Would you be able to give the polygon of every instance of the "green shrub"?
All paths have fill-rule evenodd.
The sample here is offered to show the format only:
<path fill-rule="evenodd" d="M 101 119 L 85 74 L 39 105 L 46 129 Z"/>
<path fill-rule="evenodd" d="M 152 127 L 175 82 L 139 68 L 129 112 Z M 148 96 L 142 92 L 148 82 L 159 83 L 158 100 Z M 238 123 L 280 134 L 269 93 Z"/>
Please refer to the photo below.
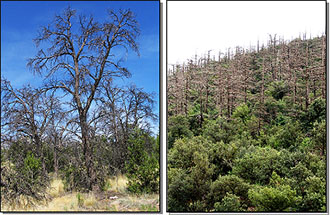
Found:
<path fill-rule="evenodd" d="M 304 195 L 301 211 L 320 212 L 325 212 L 326 204 L 326 185 L 325 181 L 321 178 L 314 176 L 306 178 L 306 184 L 305 197 Z"/>
<path fill-rule="evenodd" d="M 269 91 L 271 95 L 274 99 L 279 100 L 283 98 L 288 92 L 289 94 L 289 86 L 283 81 L 274 81 L 276 82 L 272 82 L 269 87 Z"/>
<path fill-rule="evenodd" d="M 49 185 L 49 179 L 47 175 L 42 175 L 42 169 L 40 159 L 36 158 L 31 152 L 28 152 L 26 157 L 20 161 L 15 164 L 4 165 L 1 170 L 1 182 L 2 186 L 1 189 L 1 193 L 3 196 L 2 200 L 12 206 L 16 205 L 24 207 L 28 205 L 34 205 L 34 202 L 37 201 L 46 199 L 46 190 Z M 22 197 L 26 200 L 25 204 L 20 201 Z"/>
<path fill-rule="evenodd" d="M 310 149 L 320 154 L 321 156 L 326 155 L 327 131 L 326 126 L 326 122 L 327 121 L 323 120 L 320 122 L 314 122 L 313 126 L 312 135 L 312 143 Z"/>
<path fill-rule="evenodd" d="M 289 185 L 279 185 L 275 187 L 265 186 L 261 186 L 257 185 L 248 191 L 248 195 L 251 202 L 255 207 L 257 211 L 296 211 L 295 206 L 301 202 L 301 197 L 296 196 L 296 191 L 292 189 Z"/>
<path fill-rule="evenodd" d="M 238 158 L 234 161 L 233 170 L 233 174 L 239 176 L 247 181 L 252 184 L 254 183 L 258 183 L 263 185 L 268 184 L 273 171 L 278 168 L 279 164 L 279 160 L 280 154 L 276 149 L 268 148 L 256 147 L 252 153 L 246 153 L 242 158 Z"/>
<path fill-rule="evenodd" d="M 222 141 L 227 144 L 228 143 L 234 139 L 233 137 L 237 132 L 233 125 L 234 124 L 228 123 L 228 122 L 225 118 L 219 117 L 215 120 L 210 120 L 206 121 L 203 127 L 203 137 L 208 139 L 209 140 L 214 143 Z"/>
<path fill-rule="evenodd" d="M 210 191 L 208 195 L 208 203 L 209 205 L 213 205 L 217 202 L 220 204 L 225 197 L 226 195 L 230 194 L 241 197 L 242 201 L 245 202 L 248 200 L 248 191 L 250 187 L 251 186 L 247 183 L 241 178 L 235 175 L 227 175 L 223 176 L 219 176 L 217 180 L 213 182 L 212 183 L 210 187 Z"/>
<path fill-rule="evenodd" d="M 135 130 L 129 139 L 129 148 L 128 146 L 129 159 L 126 163 L 126 167 L 128 182 L 128 191 L 135 193 L 150 193 L 159 192 L 159 155 L 159 144 L 157 144 L 157 141 L 146 133 L 140 130 Z M 151 144 L 151 150 L 146 147 Z"/>
<path fill-rule="evenodd" d="M 173 116 L 168 119 L 168 147 L 169 149 L 173 147 L 174 142 L 178 139 L 185 137 L 189 137 L 193 136 L 192 130 L 191 132 L 189 129 L 189 119 L 181 115 L 177 115 L 179 116 Z"/>
<path fill-rule="evenodd" d="M 79 166 L 72 163 L 71 163 L 65 168 L 63 176 L 64 176 L 63 181 L 65 190 L 70 191 L 76 190 L 85 191 L 86 189 L 87 184 L 87 180 L 86 175 L 87 177 L 87 172 L 86 168 L 82 165 Z"/>
<path fill-rule="evenodd" d="M 169 166 L 168 172 L 169 176 L 169 188 L 168 192 L 169 200 L 169 210 L 174 211 L 200 211 L 203 205 L 205 211 L 206 206 L 204 201 L 209 190 L 214 169 L 214 165 L 210 163 L 209 157 L 210 143 L 211 142 L 200 136 L 189 139 L 186 138 L 177 140 L 174 144 L 173 148 L 170 150 L 168 158 Z"/>
<path fill-rule="evenodd" d="M 85 166 L 80 164 L 77 162 L 70 162 L 64 170 L 62 176 L 63 174 L 63 181 L 65 190 L 72 191 L 80 191 L 84 192 L 88 191 L 88 181 L 87 176 L 88 178 L 87 170 Z M 105 172 L 100 169 L 96 167 L 93 168 L 95 168 L 96 178 L 96 184 L 100 187 L 98 188 L 103 188 L 105 185 Z"/>
<path fill-rule="evenodd" d="M 276 149 L 281 150 L 279 149 L 286 148 L 291 150 L 291 151 L 297 148 L 298 143 L 302 142 L 303 140 L 301 137 L 302 135 L 299 122 L 287 121 L 285 125 L 271 127 L 273 128 L 269 131 L 274 134 L 270 136 L 268 140 L 269 145 Z"/>
<path fill-rule="evenodd" d="M 80 193 L 77 193 L 76 197 L 77 195 L 77 198 L 78 206 L 81 207 L 84 205 L 84 200 Z"/>
<path fill-rule="evenodd" d="M 244 103 L 244 104 L 239 105 L 234 111 L 232 115 L 233 118 L 238 120 L 242 122 L 245 126 L 247 122 L 251 117 L 250 115 L 251 111 L 248 106 Z"/>
<path fill-rule="evenodd" d="M 240 197 L 233 194 L 227 193 L 222 200 L 220 204 L 220 202 L 216 202 L 214 205 L 214 207 L 215 211 L 219 212 L 223 212 L 242 211 L 240 200 Z"/>
<path fill-rule="evenodd" d="M 326 100 L 321 98 L 317 98 L 310 104 L 307 111 L 301 113 L 300 115 L 300 119 L 303 125 L 305 130 L 309 130 L 313 125 L 315 122 L 319 122 L 326 121 Z"/>
<path fill-rule="evenodd" d="M 193 186 L 189 181 L 189 176 L 186 172 L 186 171 L 180 168 L 170 168 L 168 171 L 168 181 L 169 185 L 168 190 L 168 210 L 171 211 L 183 212 L 188 210 L 189 206 L 189 202 L 191 202 L 191 192 L 192 194 L 194 188 Z"/>
<path fill-rule="evenodd" d="M 212 179 L 212 180 L 216 180 L 217 179 L 219 175 L 224 175 L 229 174 L 232 170 L 233 165 L 235 158 L 241 155 L 239 154 L 244 154 L 246 149 L 250 144 L 246 141 L 236 140 L 237 141 L 232 141 L 228 144 L 226 144 L 222 141 L 212 144 L 211 152 L 209 153 L 210 159 L 210 160 L 214 166 L 214 173 Z"/>

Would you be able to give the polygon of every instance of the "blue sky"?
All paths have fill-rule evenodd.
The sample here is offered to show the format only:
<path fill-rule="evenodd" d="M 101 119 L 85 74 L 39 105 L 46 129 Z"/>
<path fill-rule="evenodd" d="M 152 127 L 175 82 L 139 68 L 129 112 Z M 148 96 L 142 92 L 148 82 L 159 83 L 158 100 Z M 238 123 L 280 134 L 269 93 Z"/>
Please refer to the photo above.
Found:
<path fill-rule="evenodd" d="M 1 1 L 1 76 L 9 80 L 14 87 L 20 87 L 24 85 L 29 84 L 36 87 L 41 85 L 43 79 L 32 74 L 26 66 L 28 58 L 35 56 L 37 52 L 33 39 L 38 35 L 38 31 L 41 26 L 45 26 L 53 20 L 55 14 L 60 14 L 68 5 L 77 10 L 77 14 L 93 15 L 96 20 L 101 21 L 107 17 L 106 9 L 111 9 L 115 10 L 128 8 L 135 13 L 137 21 L 139 22 L 141 33 L 137 40 L 139 45 L 140 57 L 130 50 L 127 56 L 127 61 L 122 64 L 129 69 L 132 75 L 130 79 L 125 79 L 126 84 L 132 83 L 150 93 L 154 92 L 156 94 L 155 99 L 157 102 L 154 109 L 156 114 L 159 115 L 159 15 L 159 1 Z"/>

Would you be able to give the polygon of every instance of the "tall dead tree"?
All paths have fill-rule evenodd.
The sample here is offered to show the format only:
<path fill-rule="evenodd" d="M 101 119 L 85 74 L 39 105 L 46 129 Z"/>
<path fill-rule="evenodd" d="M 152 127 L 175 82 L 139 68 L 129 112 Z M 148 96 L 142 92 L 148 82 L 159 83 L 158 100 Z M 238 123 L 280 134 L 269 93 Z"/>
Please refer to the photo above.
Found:
<path fill-rule="evenodd" d="M 127 51 L 129 48 L 138 53 L 138 46 L 135 40 L 139 33 L 138 24 L 133 13 L 129 10 L 121 10 L 118 12 L 108 10 L 108 19 L 101 23 L 94 20 L 93 16 L 88 17 L 83 15 L 76 17 L 76 11 L 68 7 L 61 15 L 57 15 L 52 23 L 47 26 L 42 28 L 39 35 L 35 40 L 37 47 L 42 42 L 49 42 L 50 46 L 46 49 L 40 49 L 35 57 L 29 59 L 28 66 L 36 73 L 45 74 L 45 79 L 48 80 L 48 89 L 60 89 L 73 98 L 75 108 L 78 115 L 78 122 L 80 129 L 84 158 L 84 165 L 87 171 L 87 181 L 86 188 L 90 190 L 97 187 L 96 174 L 93 167 L 93 147 L 88 128 L 88 115 L 93 102 L 99 93 L 102 82 L 115 76 L 124 77 L 128 77 L 130 74 L 127 69 L 121 66 L 121 59 L 113 53 L 114 49 L 121 51 Z"/>
<path fill-rule="evenodd" d="M 257 51 L 251 48 L 247 50 L 237 46 L 234 54 L 229 48 L 223 56 L 219 52 L 219 58 L 217 62 L 211 60 L 209 53 L 202 57 L 191 59 L 188 63 L 188 68 L 183 70 L 177 65 L 173 65 L 173 72 L 171 71 L 168 76 L 168 110 L 170 116 L 175 115 L 175 109 L 178 115 L 186 111 L 186 116 L 198 118 L 199 126 L 201 126 L 204 118 L 208 116 L 208 110 L 219 115 L 230 119 L 232 113 L 239 103 L 255 104 L 259 118 L 259 128 L 262 128 L 264 120 L 268 121 L 270 116 L 266 107 L 269 106 L 270 86 L 279 84 L 280 88 L 273 88 L 274 92 L 283 95 L 275 99 L 286 99 L 291 98 L 290 106 L 300 105 L 301 110 L 306 109 L 313 100 L 320 96 L 325 96 L 325 91 L 326 87 L 325 82 L 326 78 L 325 65 L 325 36 L 308 40 L 299 38 L 291 41 L 286 41 L 282 38 L 278 38 L 276 36 L 271 36 L 267 46 L 258 43 Z M 184 74 L 184 80 L 181 80 L 179 74 Z M 184 104 L 185 110 L 182 110 L 182 103 Z M 185 96 L 181 93 L 184 88 Z M 293 111 L 292 114 L 299 113 Z M 186 87 L 182 86 L 186 83 Z"/>

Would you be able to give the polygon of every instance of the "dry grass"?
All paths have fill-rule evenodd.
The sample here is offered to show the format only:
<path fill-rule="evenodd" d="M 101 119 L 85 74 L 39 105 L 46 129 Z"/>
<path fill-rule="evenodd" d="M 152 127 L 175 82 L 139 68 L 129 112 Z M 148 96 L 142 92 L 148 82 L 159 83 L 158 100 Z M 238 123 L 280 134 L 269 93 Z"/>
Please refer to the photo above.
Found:
<path fill-rule="evenodd" d="M 146 194 L 142 195 L 129 195 L 124 198 L 119 198 L 116 200 L 112 202 L 112 205 L 119 209 L 117 210 L 120 211 L 159 211 L 159 195 L 157 194 Z"/>
<path fill-rule="evenodd" d="M 2 211 L 32 211 L 36 209 L 38 205 L 42 204 L 46 204 L 46 201 L 37 201 L 32 198 L 28 198 L 25 196 L 21 195 L 17 201 L 12 201 L 9 205 L 2 202 L 1 203 L 1 207 Z"/>
<path fill-rule="evenodd" d="M 36 211 L 77 211 L 78 209 L 78 201 L 76 195 L 76 193 L 72 193 L 59 197 L 57 197 L 55 198 L 46 205 L 43 205 L 37 208 Z"/>
<path fill-rule="evenodd" d="M 47 192 L 51 199 L 48 203 L 42 202 L 35 203 L 36 207 L 29 206 L 23 207 L 18 205 L 13 211 L 89 211 L 159 211 L 159 194 L 154 194 L 150 195 L 146 194 L 142 195 L 134 195 L 126 192 L 127 182 L 127 177 L 120 175 L 117 177 L 112 177 L 107 180 L 108 185 L 104 192 L 98 193 L 79 193 L 77 192 L 65 193 L 63 182 L 59 179 L 55 178 L 52 180 L 51 185 Z M 3 211 L 8 211 L 13 210 L 5 206 L 1 207 Z M 118 197 L 116 198 L 110 198 L 112 197 Z"/>
<path fill-rule="evenodd" d="M 72 192 L 74 193 L 69 193 L 64 195 L 60 197 L 55 198 L 47 204 L 41 206 L 36 209 L 36 211 L 93 211 L 98 209 L 99 208 L 98 201 L 92 193 L 83 193 Z M 80 196 L 79 198 L 77 197 Z"/>
<path fill-rule="evenodd" d="M 61 179 L 54 179 L 51 183 L 50 187 L 47 192 L 50 196 L 56 198 L 54 197 L 58 197 L 64 194 L 64 185 Z"/>
<path fill-rule="evenodd" d="M 127 184 L 128 180 L 126 176 L 119 174 L 119 175 L 111 177 L 110 178 L 106 180 L 106 190 L 104 191 L 108 191 L 124 193 L 126 192 Z"/>
<path fill-rule="evenodd" d="M 86 208 L 97 209 L 98 207 L 98 201 L 93 193 L 89 193 L 89 194 L 84 195 L 83 199 L 84 198 L 83 206 Z"/>

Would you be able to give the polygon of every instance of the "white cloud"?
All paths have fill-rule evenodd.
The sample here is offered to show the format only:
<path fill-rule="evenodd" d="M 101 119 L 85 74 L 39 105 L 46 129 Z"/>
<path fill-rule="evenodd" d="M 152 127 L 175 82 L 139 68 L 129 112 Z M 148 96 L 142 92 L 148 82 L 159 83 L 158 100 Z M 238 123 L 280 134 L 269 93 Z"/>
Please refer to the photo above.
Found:
<path fill-rule="evenodd" d="M 212 54 L 218 55 L 219 50 L 225 51 L 226 48 L 232 48 L 236 46 L 248 47 L 251 45 L 256 45 L 257 41 L 266 42 L 268 38 L 268 34 L 276 34 L 286 39 L 292 39 L 307 31 L 307 35 L 318 36 L 325 32 L 325 2 L 317 1 L 250 1 L 245 2 L 233 1 L 194 1 L 190 2 L 186 1 L 170 1 L 167 3 L 168 11 L 168 63 L 171 64 L 184 61 L 191 58 L 196 54 L 200 55 L 205 53 L 209 50 L 213 50 Z"/>

